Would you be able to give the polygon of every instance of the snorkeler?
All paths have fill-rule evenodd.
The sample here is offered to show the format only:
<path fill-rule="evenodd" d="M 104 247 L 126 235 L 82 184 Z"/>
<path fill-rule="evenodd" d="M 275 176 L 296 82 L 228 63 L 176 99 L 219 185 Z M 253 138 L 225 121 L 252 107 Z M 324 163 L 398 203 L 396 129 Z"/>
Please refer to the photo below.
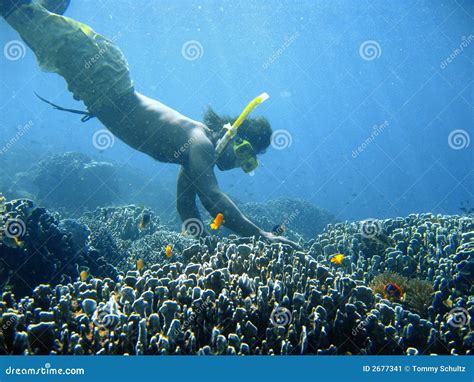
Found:
<path fill-rule="evenodd" d="M 285 238 L 263 230 L 246 218 L 228 196 L 220 190 L 214 171 L 215 164 L 222 171 L 240 167 L 247 172 L 253 170 L 258 164 L 255 156 L 261 153 L 269 146 L 272 131 L 267 119 L 255 118 L 244 120 L 235 139 L 216 156 L 216 146 L 225 133 L 223 126 L 226 121 L 211 110 L 207 112 L 203 123 L 190 119 L 169 107 L 136 91 L 130 78 L 127 61 L 120 50 L 108 39 L 93 31 L 89 26 L 50 11 L 65 12 L 69 1 L 42 0 L 34 2 L 30 0 L 0 0 L 0 14 L 20 35 L 24 41 L 33 51 L 42 70 L 57 73 L 65 79 L 74 99 L 83 101 L 88 110 L 87 117 L 97 117 L 114 135 L 133 148 L 144 153 L 161 162 L 174 163 L 181 165 L 177 183 L 177 209 L 183 223 L 189 219 L 201 219 L 196 203 L 197 196 L 211 216 L 222 214 L 224 218 L 223 225 L 242 236 L 258 236 L 270 242 L 281 242 L 296 246 L 296 244 Z"/>

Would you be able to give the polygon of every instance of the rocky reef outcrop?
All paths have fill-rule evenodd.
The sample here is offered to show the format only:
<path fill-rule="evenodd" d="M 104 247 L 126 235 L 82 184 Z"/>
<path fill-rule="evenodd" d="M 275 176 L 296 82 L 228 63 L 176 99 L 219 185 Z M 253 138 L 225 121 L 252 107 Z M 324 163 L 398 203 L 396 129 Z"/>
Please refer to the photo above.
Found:
<path fill-rule="evenodd" d="M 47 207 L 58 209 L 66 209 L 71 212 L 77 213 L 89 209 L 94 209 L 99 206 L 109 205 L 118 200 L 119 191 L 116 172 L 112 164 L 93 160 L 83 154 L 70 152 L 68 153 L 54 155 L 42 160 L 35 168 L 33 174 L 31 174 L 32 180 L 37 189 L 36 196 L 38 203 Z"/>
<path fill-rule="evenodd" d="M 324 228 L 329 224 L 337 222 L 335 218 L 329 211 L 318 207 L 302 199 L 288 198 L 280 198 L 264 203 L 246 203 L 239 206 L 245 214 L 247 216 L 258 225 L 267 231 L 271 231 L 275 225 L 285 225 L 289 236 L 295 239 L 301 237 L 308 240 L 323 232 Z"/>

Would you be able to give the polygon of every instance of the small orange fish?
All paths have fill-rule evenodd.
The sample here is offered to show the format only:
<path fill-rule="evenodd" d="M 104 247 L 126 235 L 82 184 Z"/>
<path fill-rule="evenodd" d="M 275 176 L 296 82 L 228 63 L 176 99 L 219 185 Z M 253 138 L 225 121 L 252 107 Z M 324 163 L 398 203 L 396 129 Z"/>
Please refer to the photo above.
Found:
<path fill-rule="evenodd" d="M 218 213 L 213 222 L 213 223 L 210 224 L 211 229 L 216 230 L 220 227 L 224 219 L 224 215 L 222 213 Z"/>
<path fill-rule="evenodd" d="M 88 272 L 84 270 L 85 271 L 81 271 L 80 274 L 80 280 L 83 282 L 87 280 L 88 276 Z"/>
<path fill-rule="evenodd" d="M 396 284 L 390 282 L 384 286 L 385 298 L 393 298 L 399 300 L 403 300 L 405 294 L 402 288 Z"/>
<path fill-rule="evenodd" d="M 173 257 L 172 256 L 172 246 L 169 244 L 168 244 L 165 249 L 165 255 L 169 258 Z"/>
<path fill-rule="evenodd" d="M 330 262 L 336 265 L 341 265 L 343 262 L 345 258 L 346 257 L 342 254 L 338 254 L 340 253 L 336 254 L 332 257 L 331 256 Z"/>
<path fill-rule="evenodd" d="M 138 259 L 136 263 L 136 267 L 138 271 L 141 271 L 142 270 L 144 266 L 144 263 L 143 259 Z"/>

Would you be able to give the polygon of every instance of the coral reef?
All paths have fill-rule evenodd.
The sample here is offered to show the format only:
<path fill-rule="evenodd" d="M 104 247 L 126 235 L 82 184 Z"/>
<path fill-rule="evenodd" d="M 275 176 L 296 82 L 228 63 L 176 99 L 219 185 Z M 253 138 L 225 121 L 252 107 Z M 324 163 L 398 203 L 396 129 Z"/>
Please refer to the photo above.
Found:
<path fill-rule="evenodd" d="M 2 290 L 10 289 L 16 294 L 20 296 L 31 292 L 34 287 L 42 283 L 48 283 L 55 284 L 77 278 L 82 269 L 90 269 L 96 276 L 117 276 L 116 270 L 101 257 L 99 253 L 89 245 L 88 238 L 90 233 L 88 227 L 74 220 L 59 220 L 58 216 L 43 208 L 36 207 L 32 201 L 24 199 L 1 203 L 0 216 L 1 238 L 0 243 L 0 277 Z"/>
<path fill-rule="evenodd" d="M 35 284 L 30 298 L 4 291 L 0 305 L 1 321 L 0 354 L 203 354 L 461 354 L 472 354 L 474 319 L 473 281 L 474 223 L 470 218 L 424 214 L 380 221 L 329 224 L 322 233 L 307 243 L 304 251 L 297 251 L 283 244 L 267 244 L 252 238 L 229 237 L 206 243 L 167 231 L 152 214 L 148 228 L 136 231 L 142 209 L 131 206 L 111 209 L 100 209 L 85 215 L 78 224 L 85 225 L 92 232 L 104 232 L 88 239 L 91 247 L 98 246 L 104 236 L 107 243 L 96 252 L 111 262 L 115 251 L 128 260 L 114 264 L 119 274 L 99 274 L 103 269 L 89 269 L 88 278 Z M 390 300 L 369 288 L 377 277 L 387 277 L 387 272 L 405 282 L 407 292 L 423 296 L 423 313 L 416 302 Z M 174 256 L 168 260 L 163 254 L 164 245 L 174 239 Z M 342 264 L 331 264 L 330 259 L 336 252 L 346 256 Z M 76 226 L 73 237 L 84 244 L 85 233 Z M 134 259 L 148 255 L 144 268 L 136 269 Z M 428 303 L 426 283 L 434 288 Z"/>
<path fill-rule="evenodd" d="M 190 251 L 183 251 L 197 242 L 191 237 L 186 237 L 164 225 L 160 225 L 160 220 L 152 210 L 131 205 L 129 206 L 101 208 L 84 214 L 78 221 L 88 226 L 91 232 L 90 239 L 91 245 L 109 262 L 120 269 L 129 269 L 135 267 L 136 261 L 141 259 L 146 264 L 166 263 L 170 261 L 175 261 L 180 259 Z M 142 230 L 139 226 L 141 218 L 144 213 L 150 216 L 150 222 Z M 164 255 L 165 247 L 170 244 L 173 248 L 173 258 L 168 260 Z"/>

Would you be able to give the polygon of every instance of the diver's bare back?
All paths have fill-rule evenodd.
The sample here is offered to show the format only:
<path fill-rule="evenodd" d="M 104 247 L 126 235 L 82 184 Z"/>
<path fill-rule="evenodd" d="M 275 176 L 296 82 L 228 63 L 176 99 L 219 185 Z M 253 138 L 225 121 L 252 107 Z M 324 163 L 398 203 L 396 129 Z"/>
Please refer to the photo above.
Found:
<path fill-rule="evenodd" d="M 115 102 L 114 106 L 104 107 L 95 113 L 98 119 L 116 136 L 131 147 L 149 155 L 159 161 L 173 163 L 184 164 L 187 159 L 186 149 L 195 137 L 205 137 L 206 126 L 185 116 L 160 102 L 133 91 Z"/>

